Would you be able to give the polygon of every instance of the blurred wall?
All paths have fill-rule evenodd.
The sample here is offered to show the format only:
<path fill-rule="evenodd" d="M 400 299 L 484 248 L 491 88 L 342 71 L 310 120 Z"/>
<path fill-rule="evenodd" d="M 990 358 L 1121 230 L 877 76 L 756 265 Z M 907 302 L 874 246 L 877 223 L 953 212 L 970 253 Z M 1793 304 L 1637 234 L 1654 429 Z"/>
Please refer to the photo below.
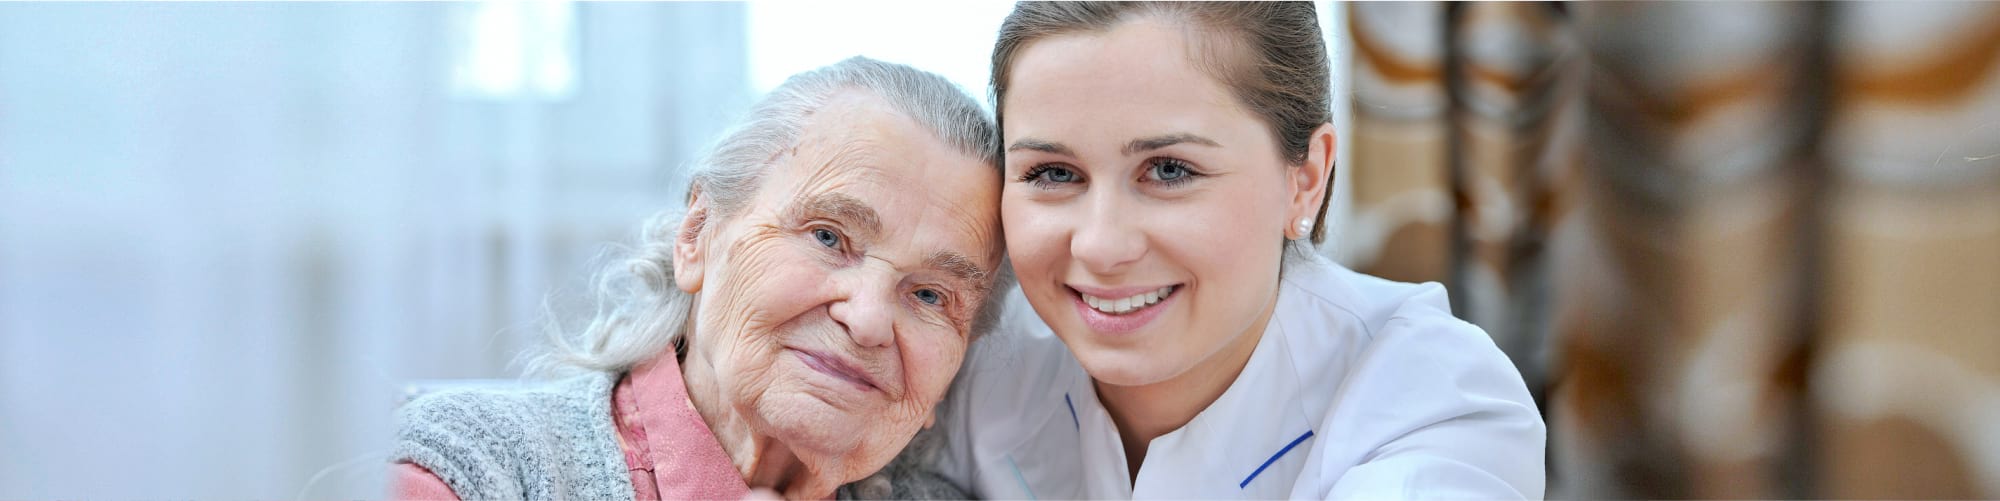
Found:
<path fill-rule="evenodd" d="M 564 286 L 576 290 L 606 245 L 630 240 L 643 216 L 677 202 L 675 173 L 748 103 L 743 4 L 508 4 L 483 3 L 61 3 L 0 5 L 0 498 L 315 498 L 379 496 L 396 395 L 412 379 L 512 377 L 514 357 L 541 339 L 544 299 Z"/>

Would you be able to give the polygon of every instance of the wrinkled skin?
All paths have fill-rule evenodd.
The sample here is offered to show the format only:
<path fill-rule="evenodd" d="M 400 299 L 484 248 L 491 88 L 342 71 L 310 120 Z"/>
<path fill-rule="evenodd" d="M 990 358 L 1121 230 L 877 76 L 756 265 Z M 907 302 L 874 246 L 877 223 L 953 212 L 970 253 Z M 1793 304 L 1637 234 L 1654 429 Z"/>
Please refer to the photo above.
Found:
<path fill-rule="evenodd" d="M 841 484 L 867 476 L 889 462 L 921 427 L 930 426 L 935 408 L 963 359 L 975 315 L 1001 259 L 997 210 L 1000 180 L 993 167 L 948 145 L 870 92 L 845 91 L 815 113 L 798 145 L 774 160 L 752 201 L 732 214 L 719 214 L 697 188 L 675 249 L 677 287 L 698 296 L 684 369 L 693 402 L 754 488 L 769 487 L 793 499 L 826 498 Z"/>

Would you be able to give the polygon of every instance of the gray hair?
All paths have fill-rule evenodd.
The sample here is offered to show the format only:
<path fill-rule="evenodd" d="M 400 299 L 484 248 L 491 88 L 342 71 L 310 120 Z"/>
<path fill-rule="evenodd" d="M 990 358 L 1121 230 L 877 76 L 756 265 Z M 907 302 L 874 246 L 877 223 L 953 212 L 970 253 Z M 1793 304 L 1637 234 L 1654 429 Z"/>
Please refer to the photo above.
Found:
<path fill-rule="evenodd" d="M 829 66 L 793 76 L 752 107 L 746 120 L 726 133 L 709 154 L 690 169 L 688 203 L 696 189 L 710 202 L 710 224 L 718 224 L 735 216 L 754 196 L 769 165 L 798 143 L 811 116 L 842 90 L 861 90 L 873 93 L 949 145 L 999 170 L 999 139 L 993 122 L 975 100 L 941 76 L 906 66 L 856 56 Z M 548 329 L 552 350 L 530 362 L 528 373 L 552 373 L 567 369 L 620 372 L 683 344 L 695 296 L 678 289 L 674 275 L 673 247 L 686 210 L 677 207 L 654 215 L 641 228 L 639 246 L 630 255 L 598 272 L 591 285 L 596 297 L 595 317 L 579 332 L 566 333 L 560 327 Z M 992 277 L 995 283 L 972 325 L 974 337 L 993 328 L 1001 301 L 1012 281 L 1005 264 Z"/>

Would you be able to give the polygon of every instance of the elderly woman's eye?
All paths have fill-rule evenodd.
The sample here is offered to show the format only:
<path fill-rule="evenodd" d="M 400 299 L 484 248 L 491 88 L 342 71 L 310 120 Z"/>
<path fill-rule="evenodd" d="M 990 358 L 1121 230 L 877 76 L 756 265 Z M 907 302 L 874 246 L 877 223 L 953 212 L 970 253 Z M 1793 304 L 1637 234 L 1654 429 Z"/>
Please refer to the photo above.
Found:
<path fill-rule="evenodd" d="M 945 300 L 942 294 L 932 289 L 919 289 L 914 294 L 917 299 L 925 304 L 934 305 L 939 305 Z"/>
<path fill-rule="evenodd" d="M 829 248 L 837 248 L 841 241 L 840 236 L 831 230 L 824 228 L 816 228 L 811 231 L 813 236 L 817 242 Z"/>

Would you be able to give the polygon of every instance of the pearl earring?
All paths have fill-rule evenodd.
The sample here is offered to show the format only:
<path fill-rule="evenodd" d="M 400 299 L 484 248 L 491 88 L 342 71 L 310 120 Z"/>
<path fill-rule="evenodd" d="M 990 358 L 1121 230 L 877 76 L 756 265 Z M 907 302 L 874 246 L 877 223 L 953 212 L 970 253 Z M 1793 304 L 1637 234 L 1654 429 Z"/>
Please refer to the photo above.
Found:
<path fill-rule="evenodd" d="M 1301 218 L 1298 223 L 1298 232 L 1301 239 L 1306 238 L 1310 235 L 1312 227 L 1312 220 L 1308 218 Z"/>

